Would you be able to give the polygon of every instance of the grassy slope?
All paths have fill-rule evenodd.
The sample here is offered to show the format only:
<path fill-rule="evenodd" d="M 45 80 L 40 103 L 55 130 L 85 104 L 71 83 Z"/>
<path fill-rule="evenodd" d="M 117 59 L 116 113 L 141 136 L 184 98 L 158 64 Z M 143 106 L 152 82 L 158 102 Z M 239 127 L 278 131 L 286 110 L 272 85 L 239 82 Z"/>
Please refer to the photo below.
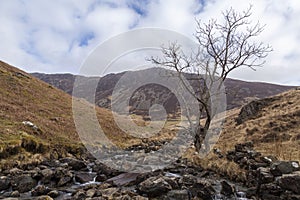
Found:
<path fill-rule="evenodd" d="M 79 140 L 78 138 L 73 121 L 71 110 L 71 100 L 70 96 L 51 86 L 17 69 L 2 62 L 0 62 L 0 130 L 2 143 L 9 143 L 14 142 L 14 140 L 20 133 L 22 131 L 34 134 L 40 138 L 49 141 L 57 142 L 59 139 L 63 140 L 67 139 L 71 142 Z M 22 124 L 23 121 L 30 121 L 41 129 L 41 133 L 34 132 L 32 128 L 27 127 Z"/>
<path fill-rule="evenodd" d="M 7 157 L 18 160 L 24 155 L 30 154 L 31 157 L 35 154 L 44 152 L 52 154 L 54 149 L 69 149 L 66 151 L 75 151 L 81 148 L 81 143 L 75 127 L 72 110 L 72 97 L 60 90 L 55 88 L 16 68 L 0 61 L 0 160 Z M 96 107 L 96 111 L 99 122 L 106 135 L 112 142 L 118 146 L 125 147 L 141 142 L 141 139 L 133 137 L 122 132 L 115 123 L 111 111 L 103 108 Z M 83 119 L 88 118 L 90 114 L 86 112 L 85 107 L 91 105 L 84 100 L 78 100 L 80 109 Z M 29 121 L 36 125 L 41 130 L 37 131 L 32 128 L 27 126 L 22 123 L 24 121 Z M 29 151 L 22 147 L 22 140 L 29 141 Z M 142 126 L 146 124 L 140 118 L 134 121 Z M 37 144 L 36 147 L 30 147 L 32 141 Z M 86 120 L 87 124 L 84 124 L 85 128 L 89 128 L 88 124 L 90 121 Z M 41 143 L 44 148 L 41 150 L 38 149 Z M 166 132 L 168 137 L 169 133 L 164 128 L 162 132 Z M 161 134 L 160 138 L 166 137 Z M 94 133 L 90 135 L 92 138 Z"/>
<path fill-rule="evenodd" d="M 0 159 L 1 163 L 7 156 L 19 160 L 22 155 L 33 154 L 45 152 L 50 152 L 54 149 L 63 149 L 81 148 L 80 141 L 75 126 L 72 114 L 72 100 L 71 96 L 58 89 L 51 86 L 20 70 L 5 63 L 0 61 Z M 116 144 L 122 146 L 125 140 L 131 139 L 127 136 L 124 136 L 123 132 L 115 125 L 110 111 L 97 107 L 96 109 L 98 118 L 100 123 L 108 137 L 112 139 Z M 41 130 L 37 131 L 32 128 L 27 126 L 22 123 L 24 121 L 29 121 L 36 125 Z M 22 140 L 26 139 L 29 143 L 28 149 L 22 147 Z M 88 105 L 85 101 L 77 100 L 82 102 L 83 107 Z M 30 142 L 36 143 L 35 147 L 30 147 Z M 43 146 L 42 150 L 37 147 Z"/>
<path fill-rule="evenodd" d="M 214 148 L 219 148 L 224 153 L 230 150 L 232 150 L 237 143 L 242 143 L 248 141 L 253 141 L 254 143 L 255 149 L 267 156 L 269 155 L 273 155 L 282 160 L 295 160 L 300 161 L 300 111 L 300 90 L 291 89 L 293 90 L 285 92 L 270 98 L 272 103 L 264 108 L 253 118 L 239 125 L 237 125 L 235 121 L 241 109 L 235 109 L 227 112 L 227 118 L 220 137 Z M 206 158 L 200 159 L 194 155 L 192 148 L 187 154 L 187 157 L 189 157 L 198 163 L 206 167 L 214 170 L 242 180 L 245 178 L 245 172 L 238 167 L 235 163 L 227 161 L 226 159 L 221 159 L 211 152 Z"/>

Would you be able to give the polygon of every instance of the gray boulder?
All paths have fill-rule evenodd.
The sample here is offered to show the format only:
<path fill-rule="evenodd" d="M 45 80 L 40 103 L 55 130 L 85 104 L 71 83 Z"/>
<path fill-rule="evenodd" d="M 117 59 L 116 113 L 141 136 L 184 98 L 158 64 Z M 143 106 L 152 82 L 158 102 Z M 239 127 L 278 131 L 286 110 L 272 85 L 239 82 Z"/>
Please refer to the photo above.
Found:
<path fill-rule="evenodd" d="M 31 191 L 32 196 L 38 196 L 45 195 L 50 192 L 50 189 L 46 187 L 43 185 L 39 185 L 37 186 L 33 189 Z"/>
<path fill-rule="evenodd" d="M 92 181 L 94 181 L 92 180 L 96 177 L 96 173 L 82 172 L 77 172 L 75 175 L 75 180 L 80 183 L 86 183 Z"/>
<path fill-rule="evenodd" d="M 279 178 L 278 183 L 280 187 L 284 189 L 289 190 L 299 195 L 300 193 L 300 172 L 295 172 L 291 174 L 289 174 L 283 175 L 283 176 Z"/>
<path fill-rule="evenodd" d="M 283 174 L 289 174 L 295 171 L 299 171 L 300 170 L 299 163 L 296 161 L 277 161 L 271 165 L 271 173 L 275 176 L 281 176 Z"/>
<path fill-rule="evenodd" d="M 157 177 L 151 177 L 142 182 L 138 185 L 138 188 L 141 193 L 146 194 L 150 197 L 155 197 L 160 196 L 166 193 L 171 190 L 173 189 L 166 179 L 166 177 L 159 176 Z"/>
<path fill-rule="evenodd" d="M 60 159 L 60 162 L 65 163 L 67 163 L 71 168 L 72 169 L 78 171 L 76 170 L 80 170 L 88 167 L 87 166 L 83 161 L 73 158 L 69 157 L 66 158 L 64 158 Z"/>
<path fill-rule="evenodd" d="M 29 191 L 37 185 L 37 181 L 30 176 L 28 175 L 23 175 L 16 177 L 13 181 L 13 185 L 12 185 L 14 190 L 18 190 L 21 193 L 27 192 Z"/>
<path fill-rule="evenodd" d="M 226 181 L 222 181 L 221 184 L 222 188 L 221 189 L 221 194 L 225 195 L 226 196 L 230 196 L 234 194 L 234 187 Z"/>
<path fill-rule="evenodd" d="M 8 177 L 4 176 L 1 176 L 0 179 L 0 191 L 6 190 L 9 189 L 10 185 L 10 179 L 9 181 Z"/>
<path fill-rule="evenodd" d="M 272 173 L 270 172 L 270 168 L 261 167 L 260 166 L 257 170 L 258 175 L 260 178 L 261 183 L 265 184 L 266 183 L 270 183 L 274 181 L 274 177 Z"/>
<path fill-rule="evenodd" d="M 166 196 L 168 197 L 165 199 L 171 200 L 175 200 L 190 199 L 190 196 L 188 191 L 186 190 L 172 190 L 168 192 Z"/>

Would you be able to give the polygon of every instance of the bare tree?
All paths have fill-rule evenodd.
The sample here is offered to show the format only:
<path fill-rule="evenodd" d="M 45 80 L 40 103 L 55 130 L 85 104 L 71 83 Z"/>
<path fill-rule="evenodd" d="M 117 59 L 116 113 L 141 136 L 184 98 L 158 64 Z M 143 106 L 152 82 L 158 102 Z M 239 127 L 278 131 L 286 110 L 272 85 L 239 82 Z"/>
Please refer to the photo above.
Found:
<path fill-rule="evenodd" d="M 208 20 L 208 23 L 203 23 L 199 20 L 196 20 L 197 26 L 195 36 L 198 45 L 198 49 L 188 54 L 183 51 L 181 45 L 175 42 L 166 47 L 162 47 L 163 56 L 160 58 L 151 58 L 152 62 L 161 66 L 170 68 L 176 71 L 176 76 L 178 76 L 187 90 L 192 94 L 199 104 L 200 111 L 201 115 L 206 117 L 203 126 L 200 122 L 200 115 L 197 121 L 197 128 L 194 129 L 195 133 L 194 144 L 198 152 L 211 124 L 213 117 L 217 114 L 212 105 L 212 99 L 213 95 L 218 95 L 218 93 L 211 93 L 213 87 L 221 88 L 225 80 L 232 71 L 241 67 L 247 67 L 254 70 L 258 67 L 263 66 L 266 57 L 272 49 L 269 45 L 257 41 L 258 37 L 262 32 L 264 28 L 259 22 L 253 24 L 250 20 L 252 14 L 250 5 L 248 9 L 242 12 L 238 12 L 231 8 L 222 13 L 223 20 L 219 22 L 215 19 Z M 197 85 L 195 90 L 191 90 L 186 84 L 185 78 Z M 186 78 L 186 72 L 194 74 Z"/>

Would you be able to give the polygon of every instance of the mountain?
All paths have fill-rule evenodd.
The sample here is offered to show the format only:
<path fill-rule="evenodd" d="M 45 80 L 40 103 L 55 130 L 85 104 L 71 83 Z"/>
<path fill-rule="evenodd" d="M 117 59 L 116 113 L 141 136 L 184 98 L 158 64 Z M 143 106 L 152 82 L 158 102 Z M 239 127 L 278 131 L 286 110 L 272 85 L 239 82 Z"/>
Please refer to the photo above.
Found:
<path fill-rule="evenodd" d="M 82 85 L 78 85 L 78 87 L 87 88 L 90 83 L 98 86 L 95 94 L 95 101 L 98 106 L 106 108 L 110 108 L 111 104 L 111 98 L 114 88 L 123 76 L 129 73 L 131 77 L 140 77 L 145 74 L 150 75 L 156 72 L 157 68 L 151 68 L 141 71 L 125 72 L 114 74 L 109 74 L 103 77 L 90 77 L 78 76 L 70 74 L 52 74 L 32 73 L 32 75 L 72 95 L 75 80 L 80 78 Z M 254 99 L 259 99 L 278 94 L 294 87 L 258 82 L 249 82 L 232 79 L 227 79 L 225 82 L 227 97 L 227 109 L 229 110 L 243 105 Z M 133 113 L 146 115 L 150 107 L 155 104 L 163 104 L 169 114 L 176 111 L 179 105 L 177 98 L 169 89 L 159 84 L 152 83 L 140 87 L 132 93 L 129 104 L 130 106 L 130 111 Z M 88 99 L 84 89 L 76 90 L 76 97 L 85 98 L 92 103 L 94 99 Z M 196 84 L 191 81 L 194 88 L 196 88 Z M 188 73 L 186 76 L 190 76 Z"/>

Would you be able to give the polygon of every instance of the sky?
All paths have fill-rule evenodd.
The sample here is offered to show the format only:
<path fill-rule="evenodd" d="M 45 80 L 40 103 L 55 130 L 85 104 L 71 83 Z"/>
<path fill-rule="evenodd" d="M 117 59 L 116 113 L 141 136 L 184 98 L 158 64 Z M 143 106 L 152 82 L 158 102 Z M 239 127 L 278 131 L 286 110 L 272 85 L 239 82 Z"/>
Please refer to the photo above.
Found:
<path fill-rule="evenodd" d="M 274 51 L 270 53 L 266 60 L 266 64 L 255 71 L 245 68 L 241 68 L 233 71 L 230 77 L 244 80 L 268 82 L 287 85 L 300 85 L 300 22 L 300 0 L 294 0 L 185 0 L 64 0 L 0 0 L 0 42 L 0 59 L 10 64 L 29 72 L 58 73 L 79 73 L 80 67 L 83 62 L 98 45 L 117 35 L 133 29 L 150 27 L 168 29 L 192 38 L 196 28 L 195 19 L 200 19 L 204 22 L 212 18 L 219 19 L 222 11 L 231 8 L 241 12 L 252 5 L 252 19 L 266 25 L 265 29 L 259 39 L 272 46 Z"/>

